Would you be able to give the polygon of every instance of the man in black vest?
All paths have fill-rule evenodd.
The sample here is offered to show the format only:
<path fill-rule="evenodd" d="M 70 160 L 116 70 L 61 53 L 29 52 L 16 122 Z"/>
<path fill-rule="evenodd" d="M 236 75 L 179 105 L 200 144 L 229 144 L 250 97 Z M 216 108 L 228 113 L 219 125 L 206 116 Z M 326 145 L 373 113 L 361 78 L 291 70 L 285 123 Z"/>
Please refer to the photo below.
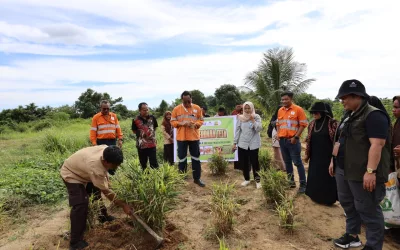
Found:
<path fill-rule="evenodd" d="M 347 112 L 339 126 L 335 138 L 336 142 L 333 152 L 333 157 L 329 171 L 332 176 L 335 174 L 337 184 L 339 200 L 346 214 L 346 233 L 340 238 L 334 240 L 334 244 L 342 248 L 358 247 L 362 245 L 358 236 L 361 230 L 361 221 L 365 224 L 367 241 L 363 249 L 381 250 L 383 246 L 384 234 L 384 219 L 380 204 L 385 195 L 385 183 L 389 174 L 390 162 L 390 119 L 387 114 L 369 105 L 367 101 L 369 97 L 363 84 L 357 80 L 347 80 L 341 85 L 337 98 L 341 99 L 344 108 Z"/>

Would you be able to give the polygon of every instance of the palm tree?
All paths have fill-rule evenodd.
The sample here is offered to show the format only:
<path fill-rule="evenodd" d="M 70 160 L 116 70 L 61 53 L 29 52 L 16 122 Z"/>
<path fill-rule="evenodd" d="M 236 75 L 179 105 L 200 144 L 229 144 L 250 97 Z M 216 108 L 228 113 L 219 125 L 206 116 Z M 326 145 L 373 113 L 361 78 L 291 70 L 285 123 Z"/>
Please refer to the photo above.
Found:
<path fill-rule="evenodd" d="M 258 105 L 269 111 L 275 110 L 280 103 L 280 94 L 285 91 L 291 91 L 295 94 L 303 93 L 307 88 L 316 79 L 306 79 L 306 64 L 294 61 L 294 51 L 290 48 L 273 48 L 264 53 L 264 57 L 259 64 L 258 69 L 248 73 L 245 79 L 245 86 L 251 90 L 254 100 Z"/>

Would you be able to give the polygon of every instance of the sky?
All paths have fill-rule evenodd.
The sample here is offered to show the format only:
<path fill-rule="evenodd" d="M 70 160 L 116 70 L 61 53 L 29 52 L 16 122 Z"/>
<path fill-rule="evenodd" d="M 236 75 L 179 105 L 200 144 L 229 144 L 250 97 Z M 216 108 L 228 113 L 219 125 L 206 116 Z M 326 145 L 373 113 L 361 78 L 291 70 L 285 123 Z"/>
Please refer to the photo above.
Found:
<path fill-rule="evenodd" d="M 206 95 L 211 95 L 221 84 L 233 84 L 239 87 L 245 84 L 244 78 L 248 72 L 256 69 L 265 51 L 275 47 L 292 47 L 295 52 L 295 60 L 307 64 L 307 78 L 317 79 L 306 91 L 320 98 L 334 98 L 342 82 L 348 79 L 357 79 L 364 83 L 369 94 L 381 97 L 391 97 L 400 94 L 399 60 L 400 56 L 400 37 L 398 33 L 400 1 L 394 0 L 302 0 L 263 1 L 259 0 L 240 1 L 236 0 L 74 0 L 65 1 L 43 0 L 0 0 L 0 109 L 12 108 L 34 102 L 38 106 L 50 105 L 54 107 L 72 103 L 88 88 L 101 92 L 107 92 L 114 98 L 123 97 L 124 103 L 130 109 L 136 109 L 139 102 L 145 101 L 152 107 L 158 106 L 163 99 L 170 103 L 185 90 L 199 89 Z"/>

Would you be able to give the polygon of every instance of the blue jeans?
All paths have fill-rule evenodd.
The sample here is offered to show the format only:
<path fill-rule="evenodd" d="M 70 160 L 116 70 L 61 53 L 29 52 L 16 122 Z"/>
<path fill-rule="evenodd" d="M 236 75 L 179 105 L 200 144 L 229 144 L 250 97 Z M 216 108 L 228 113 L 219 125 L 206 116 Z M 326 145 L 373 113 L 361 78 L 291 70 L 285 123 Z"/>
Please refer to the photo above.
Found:
<path fill-rule="evenodd" d="M 200 155 L 200 153 L 199 140 L 195 141 L 177 141 L 177 145 L 179 162 L 179 169 L 182 173 L 187 171 L 187 150 L 189 146 L 189 151 L 191 156 L 193 175 L 193 179 L 195 180 L 199 180 L 201 176 L 201 164 L 199 159 Z"/>
<path fill-rule="evenodd" d="M 306 183 L 306 178 L 304 165 L 303 165 L 301 157 L 301 144 L 299 140 L 297 140 L 296 144 L 292 144 L 290 140 L 291 139 L 282 138 L 279 140 L 280 148 L 285 165 L 288 176 L 292 182 L 293 180 L 294 182 L 293 168 L 292 161 L 296 167 L 297 167 L 300 181 L 301 184 L 305 185 Z"/>

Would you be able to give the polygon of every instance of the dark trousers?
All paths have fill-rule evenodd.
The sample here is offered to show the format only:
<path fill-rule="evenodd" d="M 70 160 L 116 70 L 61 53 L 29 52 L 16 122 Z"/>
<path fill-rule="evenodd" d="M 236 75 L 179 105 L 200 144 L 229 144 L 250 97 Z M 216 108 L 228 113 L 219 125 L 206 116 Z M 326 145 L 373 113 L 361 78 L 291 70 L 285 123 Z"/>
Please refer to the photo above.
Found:
<path fill-rule="evenodd" d="M 366 227 L 366 236 L 367 240 L 366 245 L 375 250 L 381 250 L 383 246 L 384 236 L 384 219 L 381 207 L 379 205 L 385 196 L 386 189 L 384 183 L 377 183 L 374 192 L 369 192 L 363 188 L 363 182 L 351 181 L 345 180 L 344 175 L 344 170 L 336 166 L 335 174 L 338 192 L 339 201 L 346 214 L 346 233 L 353 234 L 360 234 L 361 230 L 361 222 L 363 221 Z"/>
<path fill-rule="evenodd" d="M 239 147 L 238 149 L 239 163 L 243 172 L 243 175 L 246 181 L 250 181 L 250 166 L 249 161 L 250 161 L 253 172 L 254 180 L 259 183 L 260 179 L 258 172 L 260 171 L 258 155 L 259 151 L 259 149 L 249 150 L 251 149 L 244 149 Z"/>
<path fill-rule="evenodd" d="M 164 144 L 164 148 L 163 157 L 164 161 L 169 163 L 170 165 L 174 165 L 174 144 Z"/>
<path fill-rule="evenodd" d="M 96 141 L 97 145 L 108 145 L 106 146 L 116 145 L 116 139 L 97 139 Z M 116 170 L 110 169 L 108 171 L 110 175 L 114 175 Z"/>
<path fill-rule="evenodd" d="M 195 141 L 177 141 L 178 152 L 179 164 L 179 169 L 182 173 L 187 171 L 187 152 L 189 146 L 189 151 L 191 156 L 193 175 L 193 180 L 197 180 L 201 178 L 201 165 L 199 157 L 200 157 L 200 153 L 199 140 Z"/>
<path fill-rule="evenodd" d="M 299 140 L 298 139 L 296 144 L 291 144 L 290 139 L 282 138 L 279 140 L 280 148 L 285 165 L 288 176 L 291 181 L 294 182 L 293 166 L 292 161 L 297 168 L 299 176 L 300 182 L 301 184 L 305 185 L 306 183 L 306 179 L 305 170 L 301 157 L 301 144 Z"/>
<path fill-rule="evenodd" d="M 72 207 L 70 213 L 71 232 L 70 243 L 71 245 L 75 244 L 83 239 L 86 228 L 86 223 L 87 219 L 88 211 L 89 198 L 84 185 L 75 183 L 68 183 L 64 181 L 65 185 L 66 185 L 69 197 L 69 205 Z"/>
<path fill-rule="evenodd" d="M 89 197 L 92 195 L 94 196 L 94 201 L 98 201 L 102 199 L 101 195 L 101 191 L 100 189 L 93 185 L 93 183 L 89 182 L 86 186 L 86 191 Z M 101 214 L 99 215 L 99 219 L 101 220 L 107 218 L 108 216 L 107 208 L 105 207 L 104 203 L 102 203 L 100 209 Z"/>
<path fill-rule="evenodd" d="M 158 168 L 158 163 L 157 158 L 156 147 L 152 148 L 138 149 L 139 160 L 142 168 L 143 170 L 146 169 L 148 160 L 150 163 L 150 167 L 153 168 Z"/>

